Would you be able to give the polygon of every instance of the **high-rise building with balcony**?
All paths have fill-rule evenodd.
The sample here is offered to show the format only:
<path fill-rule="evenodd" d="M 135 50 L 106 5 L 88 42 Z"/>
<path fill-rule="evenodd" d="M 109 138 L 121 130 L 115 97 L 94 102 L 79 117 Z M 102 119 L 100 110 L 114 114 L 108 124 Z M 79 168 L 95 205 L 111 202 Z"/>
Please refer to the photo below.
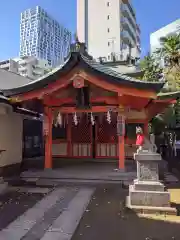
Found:
<path fill-rule="evenodd" d="M 55 20 L 49 16 L 49 15 L 45 10 L 38 6 L 34 8 L 28 9 L 21 13 L 20 34 L 20 57 L 25 56 L 33 56 L 39 59 L 47 60 L 49 65 L 53 67 L 59 64 L 63 63 L 64 59 L 68 54 L 70 49 L 71 37 L 71 33 L 66 28 L 61 25 Z"/>
<path fill-rule="evenodd" d="M 150 37 L 150 41 L 151 53 L 155 52 L 158 49 L 162 47 L 161 42 L 161 38 L 171 36 L 169 35 L 180 34 L 180 19 L 177 19 L 177 20 L 167 25 L 153 33 L 151 33 Z"/>
<path fill-rule="evenodd" d="M 140 42 L 140 29 L 138 24 L 137 24 L 135 11 L 132 5 L 129 0 L 77 0 L 77 34 L 80 42 L 85 42 L 89 53 L 96 59 L 102 58 L 106 61 L 119 60 L 125 60 L 130 57 L 131 58 L 139 58 L 141 53 Z"/>

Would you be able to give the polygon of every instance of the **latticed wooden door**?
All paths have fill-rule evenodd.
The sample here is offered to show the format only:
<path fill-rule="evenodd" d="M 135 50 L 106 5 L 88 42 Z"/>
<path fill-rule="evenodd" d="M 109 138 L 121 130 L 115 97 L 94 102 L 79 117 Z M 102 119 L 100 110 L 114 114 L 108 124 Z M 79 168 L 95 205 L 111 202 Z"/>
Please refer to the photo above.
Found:
<path fill-rule="evenodd" d="M 111 119 L 111 123 L 108 123 L 106 117 L 107 116 L 101 117 L 99 117 L 97 122 L 96 129 L 96 157 L 99 158 L 117 158 L 118 155 L 117 150 L 118 137 L 117 136 L 117 120 L 116 115 L 113 115 Z"/>
<path fill-rule="evenodd" d="M 92 156 L 92 126 L 90 121 L 89 120 L 87 115 L 84 115 L 79 118 L 78 119 L 78 124 L 76 125 L 72 122 L 71 136 L 72 142 L 72 157 L 85 158 L 91 158 Z"/>

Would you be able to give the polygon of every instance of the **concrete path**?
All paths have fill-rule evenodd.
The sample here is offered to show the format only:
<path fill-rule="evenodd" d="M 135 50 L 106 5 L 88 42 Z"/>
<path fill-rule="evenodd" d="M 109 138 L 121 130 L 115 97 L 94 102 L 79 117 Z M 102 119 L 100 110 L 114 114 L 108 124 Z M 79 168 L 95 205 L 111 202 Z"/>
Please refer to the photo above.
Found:
<path fill-rule="evenodd" d="M 115 183 L 116 182 L 123 181 L 132 180 L 137 177 L 136 176 L 136 167 L 135 169 L 133 164 L 133 166 L 128 166 L 126 167 L 126 171 L 117 171 L 117 166 L 114 164 L 99 164 L 95 163 L 97 164 L 88 164 L 76 165 L 59 168 L 60 169 L 44 170 L 39 171 L 37 170 L 31 170 L 24 172 L 21 174 L 21 178 L 27 181 L 33 181 L 38 183 L 38 186 L 41 182 L 41 180 L 46 180 L 56 181 L 63 182 L 61 181 L 67 182 L 65 181 L 80 182 L 89 182 L 87 181 L 96 182 L 103 182 L 107 181 Z"/>
<path fill-rule="evenodd" d="M 69 240 L 72 236 L 87 206 L 89 202 L 94 191 L 94 188 L 86 188 L 64 187 L 56 189 L 44 198 L 33 207 L 19 217 L 0 232 L 0 239 L 7 240 L 46 240 L 50 239 L 57 240 Z"/>

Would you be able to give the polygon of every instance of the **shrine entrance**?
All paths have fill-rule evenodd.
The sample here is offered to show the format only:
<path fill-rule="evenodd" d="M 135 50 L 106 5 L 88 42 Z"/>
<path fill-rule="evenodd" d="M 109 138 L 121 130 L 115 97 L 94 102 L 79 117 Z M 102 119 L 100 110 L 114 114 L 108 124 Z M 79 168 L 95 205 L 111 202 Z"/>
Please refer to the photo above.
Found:
<path fill-rule="evenodd" d="M 79 158 L 93 158 L 93 142 L 92 125 L 89 120 L 88 117 L 88 115 L 84 114 L 80 117 L 79 116 L 79 121 L 76 126 L 73 122 L 71 127 L 72 145 L 72 157 Z"/>
<path fill-rule="evenodd" d="M 63 66 L 60 66 L 44 77 L 27 85 L 18 88 L 7 90 L 6 93 L 17 106 L 21 104 L 23 108 L 39 111 L 42 115 L 43 119 L 43 134 L 45 145 L 45 161 L 44 168 L 49 169 L 53 168 L 53 157 L 90 159 L 94 158 L 99 159 L 118 159 L 118 168 L 124 170 L 125 164 L 126 152 L 132 155 L 134 150 L 131 145 L 135 144 L 135 139 L 131 139 L 129 135 L 130 124 L 135 124 L 134 131 L 137 125 L 144 124 L 144 131 L 147 136 L 148 124 L 149 120 L 160 111 L 152 104 L 158 104 L 157 94 L 163 86 L 163 83 L 143 82 L 117 72 L 105 66 L 94 61 L 88 54 L 84 43 L 75 42 L 71 47 L 71 53 Z M 167 103 L 161 102 L 165 107 Z"/>
<path fill-rule="evenodd" d="M 60 125 L 53 126 L 53 132 L 52 130 L 53 140 L 53 150 L 52 154 L 56 157 L 63 157 L 84 158 L 91 159 L 114 158 L 118 158 L 117 143 L 118 145 L 117 126 L 117 114 L 108 112 L 106 113 L 88 113 L 74 114 L 74 117 L 71 113 L 67 116 L 61 116 L 61 121 Z"/>

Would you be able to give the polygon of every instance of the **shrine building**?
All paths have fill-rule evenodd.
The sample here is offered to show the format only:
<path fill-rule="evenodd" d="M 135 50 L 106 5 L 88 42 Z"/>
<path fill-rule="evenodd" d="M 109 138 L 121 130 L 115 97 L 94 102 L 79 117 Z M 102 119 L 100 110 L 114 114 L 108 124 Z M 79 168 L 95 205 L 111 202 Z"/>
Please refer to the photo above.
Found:
<path fill-rule="evenodd" d="M 11 99 L 12 104 L 44 114 L 43 115 L 43 129 L 45 144 L 45 153 L 44 168 L 50 169 L 53 168 L 53 159 L 56 158 L 60 161 L 68 159 L 83 159 L 81 160 L 95 159 L 103 162 L 104 159 L 117 161 L 119 169 L 124 169 L 126 161 L 133 156 L 135 149 L 136 127 L 140 125 L 148 136 L 148 123 L 156 114 L 163 111 L 167 106 L 175 101 L 176 94 L 159 94 L 164 84 L 163 82 L 145 82 L 117 72 L 105 65 L 95 62 L 87 53 L 85 49 L 85 45 L 81 43 L 77 43 L 71 45 L 71 51 L 63 66 L 58 67 L 48 74 L 37 80 L 20 87 L 4 90 L 2 94 Z"/>

